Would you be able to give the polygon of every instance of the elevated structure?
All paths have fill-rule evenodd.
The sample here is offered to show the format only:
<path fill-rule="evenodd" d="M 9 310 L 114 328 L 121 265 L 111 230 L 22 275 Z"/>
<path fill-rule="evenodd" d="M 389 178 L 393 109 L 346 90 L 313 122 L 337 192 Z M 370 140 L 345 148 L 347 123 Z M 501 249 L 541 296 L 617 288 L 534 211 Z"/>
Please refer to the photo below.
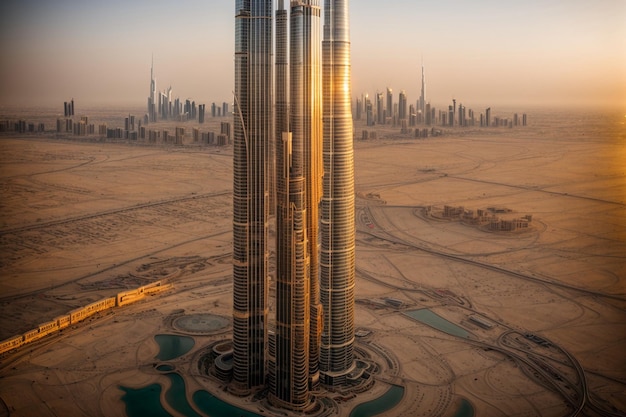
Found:
<path fill-rule="evenodd" d="M 386 101 L 385 114 L 385 118 L 392 118 L 394 117 L 393 104 L 393 93 L 391 88 L 387 87 L 386 92 Z"/>
<path fill-rule="evenodd" d="M 157 108 L 156 110 L 157 104 L 156 81 L 154 77 L 154 61 L 152 55 L 151 72 L 151 77 L 150 88 L 147 106 L 147 112 L 150 122 L 156 122 L 157 116 Z"/>
<path fill-rule="evenodd" d="M 353 130 L 350 101 L 351 94 L 349 21 L 348 0 L 325 0 L 323 54 L 323 160 L 324 165 L 323 196 L 321 202 L 320 294 L 324 313 L 320 355 L 320 377 L 325 384 L 343 384 L 354 367 L 354 344 L 355 340 L 354 317 L 355 259 L 355 219 Z"/>
<path fill-rule="evenodd" d="M 424 115 L 425 109 L 425 86 L 424 67 L 422 62 L 421 83 L 421 89 L 420 98 L 419 109 Z"/>
<path fill-rule="evenodd" d="M 277 232 L 275 370 L 270 398 L 273 404 L 300 412 L 310 405 L 311 399 L 309 389 L 319 382 L 318 368 L 321 316 L 318 281 L 318 207 L 321 191 L 321 151 L 322 141 L 320 28 L 321 10 L 318 0 L 292 0 L 290 9 L 289 82 L 286 78 L 287 21 L 281 0 L 278 7 L 276 27 L 277 35 L 277 129 L 281 129 L 281 140 L 277 150 L 277 203 L 276 218 Z M 288 119 L 280 112 L 288 111 Z M 290 91 L 287 105 L 286 90 Z"/>
<path fill-rule="evenodd" d="M 269 144 L 274 133 L 273 118 L 273 83 L 272 0 L 236 0 L 235 39 L 235 89 L 233 156 L 233 382 L 230 387 L 231 391 L 242 394 L 265 383 L 266 372 L 267 312 L 268 284 L 268 179 L 269 175 L 268 162 Z"/>

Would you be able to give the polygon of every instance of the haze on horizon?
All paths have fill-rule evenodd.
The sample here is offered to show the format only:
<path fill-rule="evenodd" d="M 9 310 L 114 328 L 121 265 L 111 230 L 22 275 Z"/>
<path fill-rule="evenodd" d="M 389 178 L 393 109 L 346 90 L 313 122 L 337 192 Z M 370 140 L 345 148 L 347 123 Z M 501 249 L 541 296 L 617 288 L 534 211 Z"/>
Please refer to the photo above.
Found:
<path fill-rule="evenodd" d="M 351 5 L 351 24 L 353 97 L 392 88 L 395 96 L 404 89 L 412 103 L 419 95 L 422 58 L 426 72 L 426 99 L 436 105 L 447 104 L 453 97 L 467 105 L 548 105 L 626 108 L 626 2 L 619 0 L 559 0 L 504 3 L 493 0 L 479 0 L 471 3 L 458 0 L 429 1 L 395 0 L 384 3 L 372 0 L 352 0 Z M 198 103 L 231 101 L 233 85 L 234 0 L 132 1 L 86 2 L 78 0 L 5 0 L 0 5 L 0 106 L 51 106 L 72 98 L 83 105 L 121 105 L 144 106 L 148 95 L 152 53 L 158 91 L 172 86 L 174 97 L 194 99 Z"/>

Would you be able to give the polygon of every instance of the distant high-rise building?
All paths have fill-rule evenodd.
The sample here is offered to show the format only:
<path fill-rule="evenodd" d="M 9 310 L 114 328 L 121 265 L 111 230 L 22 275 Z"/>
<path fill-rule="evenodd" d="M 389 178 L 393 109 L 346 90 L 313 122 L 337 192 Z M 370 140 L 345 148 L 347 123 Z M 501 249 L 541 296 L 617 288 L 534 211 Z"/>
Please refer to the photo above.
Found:
<path fill-rule="evenodd" d="M 416 118 L 417 120 L 415 107 L 412 103 L 409 107 L 409 126 L 413 127 L 414 126 L 416 125 Z"/>
<path fill-rule="evenodd" d="M 157 112 L 156 81 L 154 77 L 154 71 L 153 73 L 154 65 L 154 61 L 152 57 L 151 71 L 151 75 L 150 88 L 148 100 L 147 110 L 148 118 L 150 122 L 156 122 L 157 118 Z"/>
<path fill-rule="evenodd" d="M 222 116 L 226 117 L 228 114 L 229 110 L 229 106 L 227 102 L 223 102 L 222 105 Z"/>
<path fill-rule="evenodd" d="M 323 193 L 321 205 L 321 218 L 320 289 L 323 312 L 323 320 L 320 357 L 320 377 L 325 384 L 344 384 L 348 374 L 355 367 L 354 353 L 355 330 L 354 326 L 355 278 L 355 216 L 353 126 L 350 102 L 351 78 L 348 0 L 325 0 L 324 18 L 323 65 L 323 97 L 324 127 L 323 146 L 324 162 Z"/>
<path fill-rule="evenodd" d="M 233 363 L 233 382 L 230 387 L 234 391 L 245 392 L 264 383 L 266 375 L 266 356 L 268 299 L 268 188 L 268 148 L 273 134 L 273 0 L 236 0 L 235 37 L 235 89 L 233 157 Z"/>
<path fill-rule="evenodd" d="M 227 139 L 230 143 L 231 137 L 231 124 L 228 122 L 226 122 L 222 121 L 220 127 L 220 132 L 221 134 L 226 136 Z"/>
<path fill-rule="evenodd" d="M 425 86 L 424 67 L 422 62 L 421 86 L 421 90 L 419 104 L 418 108 L 419 108 L 423 114 L 425 111 Z"/>
<path fill-rule="evenodd" d="M 377 123 L 380 124 L 384 124 L 385 122 L 385 117 L 384 100 L 383 93 L 377 93 L 376 96 L 376 103 L 377 119 Z"/>
<path fill-rule="evenodd" d="M 457 123 L 456 120 L 456 99 L 452 99 L 453 103 L 452 107 L 453 113 L 451 122 L 451 126 L 453 126 Z"/>
<path fill-rule="evenodd" d="M 74 110 L 74 101 L 72 98 L 70 102 L 66 102 L 64 103 L 65 111 L 65 117 L 71 117 L 75 115 Z"/>
<path fill-rule="evenodd" d="M 74 116 L 74 101 L 73 99 L 69 102 L 64 102 L 64 116 L 66 117 L 70 117 Z"/>
<path fill-rule="evenodd" d="M 201 125 L 202 124 L 205 122 L 205 104 L 200 104 L 198 107 L 198 121 Z"/>
<path fill-rule="evenodd" d="M 398 110 L 398 119 L 401 120 L 407 120 L 407 97 L 405 91 L 403 91 L 405 90 L 401 91 L 399 95 Z"/>
<path fill-rule="evenodd" d="M 458 118 L 458 122 L 459 126 L 466 126 L 466 107 L 461 104 L 459 104 L 458 111 L 459 115 Z"/>
<path fill-rule="evenodd" d="M 393 98 L 392 89 L 388 87 L 386 93 L 386 117 L 393 118 L 394 116 L 393 102 Z"/>
<path fill-rule="evenodd" d="M 356 112 L 355 120 L 361 120 L 362 116 L 362 108 L 363 110 L 362 100 L 358 98 L 356 100 L 355 110 Z"/>
<path fill-rule="evenodd" d="M 491 109 L 489 108 L 488 107 L 485 111 L 485 126 L 489 127 L 491 124 Z"/>
<path fill-rule="evenodd" d="M 368 96 L 366 94 L 365 101 L 365 106 L 366 118 L 367 126 L 372 126 L 376 123 L 375 122 L 373 111 L 373 107 L 371 101 L 370 101 Z"/>

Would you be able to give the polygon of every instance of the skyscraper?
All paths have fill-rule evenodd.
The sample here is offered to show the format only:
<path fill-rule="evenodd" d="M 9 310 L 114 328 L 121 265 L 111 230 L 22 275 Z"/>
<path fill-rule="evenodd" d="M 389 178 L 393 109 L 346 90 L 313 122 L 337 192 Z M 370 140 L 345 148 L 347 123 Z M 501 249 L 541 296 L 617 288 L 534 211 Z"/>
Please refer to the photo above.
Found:
<path fill-rule="evenodd" d="M 289 132 L 282 130 L 280 145 L 277 149 L 277 213 L 276 341 L 274 390 L 270 397 L 275 404 L 295 410 L 302 410 L 310 404 L 309 386 L 314 384 L 319 380 L 317 363 L 319 347 L 321 308 L 319 304 L 317 236 L 318 222 L 318 207 L 321 190 L 321 141 L 322 137 L 320 43 L 320 24 L 321 10 L 318 0 L 291 1 L 290 23 L 289 104 Z M 286 32 L 282 0 L 277 13 L 277 79 L 277 109 L 284 111 L 285 72 L 283 67 L 284 63 Z M 284 126 L 285 116 L 277 114 L 277 123 Z"/>
<path fill-rule="evenodd" d="M 235 98 L 234 109 L 233 271 L 233 381 L 230 386 L 232 393 L 245 394 L 269 380 L 271 403 L 295 411 L 304 411 L 311 403 L 311 391 L 320 381 L 334 385 L 343 383 L 354 368 L 354 299 L 355 265 L 354 170 L 352 119 L 350 95 L 350 54 L 347 0 L 325 0 L 324 42 L 320 45 L 321 0 L 291 0 L 289 16 L 280 0 L 276 14 L 276 124 L 272 116 L 272 0 L 236 0 Z M 270 206 L 271 146 L 274 134 L 276 162 L 276 308 L 275 329 L 268 340 L 268 258 L 267 235 Z"/>
<path fill-rule="evenodd" d="M 401 120 L 406 120 L 407 118 L 407 99 L 405 91 L 401 91 L 399 95 L 398 110 L 398 119 Z"/>
<path fill-rule="evenodd" d="M 230 387 L 233 391 L 244 392 L 265 382 L 265 353 L 267 336 L 268 258 L 267 238 L 268 234 L 268 149 L 273 133 L 273 79 L 272 0 L 236 0 L 235 37 L 235 94 L 233 158 L 233 382 Z"/>
<path fill-rule="evenodd" d="M 354 367 L 354 337 L 355 237 L 353 127 L 351 112 L 350 46 L 348 0 L 325 0 L 323 54 L 323 154 L 324 172 L 321 211 L 320 291 L 323 310 L 323 325 L 320 354 L 320 377 L 325 384 L 343 384 L 348 374 Z"/>
<path fill-rule="evenodd" d="M 147 107 L 147 111 L 148 117 L 150 122 L 156 122 L 157 115 L 156 105 L 157 107 L 156 98 L 156 80 L 154 79 L 153 68 L 154 68 L 153 63 L 153 58 L 152 56 L 151 71 L 151 77 L 150 88 Z"/>
<path fill-rule="evenodd" d="M 423 115 L 425 111 L 425 86 L 424 71 L 424 67 L 422 62 L 421 88 L 420 99 L 419 111 L 420 109 Z"/>
<path fill-rule="evenodd" d="M 392 118 L 394 117 L 393 104 L 393 98 L 392 89 L 388 87 L 387 86 L 386 97 L 386 118 Z"/>
<path fill-rule="evenodd" d="M 376 99 L 377 119 L 377 123 L 380 124 L 384 124 L 385 122 L 385 115 L 384 102 L 383 93 L 377 93 L 376 95 Z"/>

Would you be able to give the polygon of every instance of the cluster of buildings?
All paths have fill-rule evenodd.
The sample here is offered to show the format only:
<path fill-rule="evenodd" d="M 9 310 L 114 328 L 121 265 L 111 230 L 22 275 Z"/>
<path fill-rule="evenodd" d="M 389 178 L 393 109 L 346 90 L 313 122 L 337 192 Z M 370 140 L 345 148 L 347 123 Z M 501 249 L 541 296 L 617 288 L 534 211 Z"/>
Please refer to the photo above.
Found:
<path fill-rule="evenodd" d="M 37 123 L 37 124 L 23 120 L 12 121 L 4 120 L 0 122 L 0 132 L 13 132 L 22 134 L 27 133 L 41 133 L 45 132 L 45 127 L 44 123 Z"/>
<path fill-rule="evenodd" d="M 172 86 L 165 90 L 158 93 L 156 89 L 156 80 L 154 77 L 154 66 L 152 62 L 151 73 L 150 90 L 147 105 L 147 112 L 144 117 L 144 124 L 153 123 L 159 121 L 171 120 L 183 122 L 186 121 L 197 121 L 204 124 L 206 111 L 206 105 L 202 104 L 196 105 L 196 102 L 190 99 L 183 101 L 178 98 L 172 99 Z M 211 106 L 211 117 L 224 117 L 229 115 L 229 105 L 225 101 L 220 107 L 214 102 Z"/>
<path fill-rule="evenodd" d="M 100 138 L 115 139 L 135 141 L 151 144 L 168 144 L 181 145 L 191 143 L 195 144 L 223 146 L 232 144 L 232 123 L 228 121 L 221 121 L 219 132 L 203 131 L 196 127 L 189 129 L 183 127 L 175 126 L 173 132 L 167 129 L 149 129 L 133 115 L 124 118 L 124 127 L 110 127 L 105 124 L 98 124 L 91 122 L 89 116 L 82 116 L 78 118 L 68 115 L 74 112 L 74 104 L 73 99 L 71 103 L 64 102 L 64 113 L 66 117 L 56 119 L 56 127 L 55 131 L 57 135 L 71 135 L 77 137 L 83 137 L 96 136 Z M 24 120 L 13 121 L 3 120 L 0 124 L 0 133 L 11 132 L 23 134 L 30 133 L 46 133 L 44 123 L 30 123 Z"/>
<path fill-rule="evenodd" d="M 421 125 L 430 126 L 463 127 L 474 126 L 487 127 L 500 127 L 527 126 L 527 115 L 515 113 L 512 118 L 492 117 L 490 108 L 485 109 L 484 113 L 476 114 L 472 109 L 468 109 L 460 102 L 458 106 L 454 98 L 447 109 L 438 110 L 425 100 L 425 86 L 424 69 L 422 65 L 421 84 L 421 93 L 415 104 L 409 104 L 404 90 L 399 93 L 398 102 L 394 101 L 393 91 L 390 87 L 386 89 L 386 93 L 378 92 L 373 100 L 365 93 L 355 100 L 354 108 L 355 120 L 366 120 L 367 126 L 382 125 L 389 125 L 401 128 L 402 133 L 409 133 L 417 126 Z M 424 130 L 416 130 L 416 137 L 423 137 Z"/>
<path fill-rule="evenodd" d="M 124 119 L 124 127 L 111 128 L 104 124 L 97 125 L 89 122 L 89 116 L 81 116 L 80 120 L 70 117 L 56 119 L 56 134 L 71 134 L 75 136 L 93 136 L 97 134 L 101 138 L 137 141 L 153 144 L 166 144 L 183 145 L 190 139 L 196 144 L 214 145 L 223 146 L 232 143 L 231 122 L 222 121 L 220 125 L 220 132 L 203 132 L 198 128 L 191 128 L 191 138 L 187 137 L 188 130 L 183 127 L 175 127 L 173 133 L 166 129 L 148 129 L 134 115 L 130 115 Z M 0 124 L 0 131 L 2 131 L 2 124 Z"/>
<path fill-rule="evenodd" d="M 506 219 L 501 218 L 496 214 L 511 213 L 509 209 L 497 207 L 489 207 L 486 209 L 479 209 L 475 210 L 466 209 L 462 206 L 457 207 L 445 205 L 442 213 L 442 217 L 450 219 L 459 219 L 467 223 L 480 226 L 487 225 L 490 231 L 514 231 L 520 229 L 524 229 L 529 227 L 532 221 L 532 215 L 526 215 L 520 218 Z M 429 209 L 432 213 L 432 208 Z"/>

